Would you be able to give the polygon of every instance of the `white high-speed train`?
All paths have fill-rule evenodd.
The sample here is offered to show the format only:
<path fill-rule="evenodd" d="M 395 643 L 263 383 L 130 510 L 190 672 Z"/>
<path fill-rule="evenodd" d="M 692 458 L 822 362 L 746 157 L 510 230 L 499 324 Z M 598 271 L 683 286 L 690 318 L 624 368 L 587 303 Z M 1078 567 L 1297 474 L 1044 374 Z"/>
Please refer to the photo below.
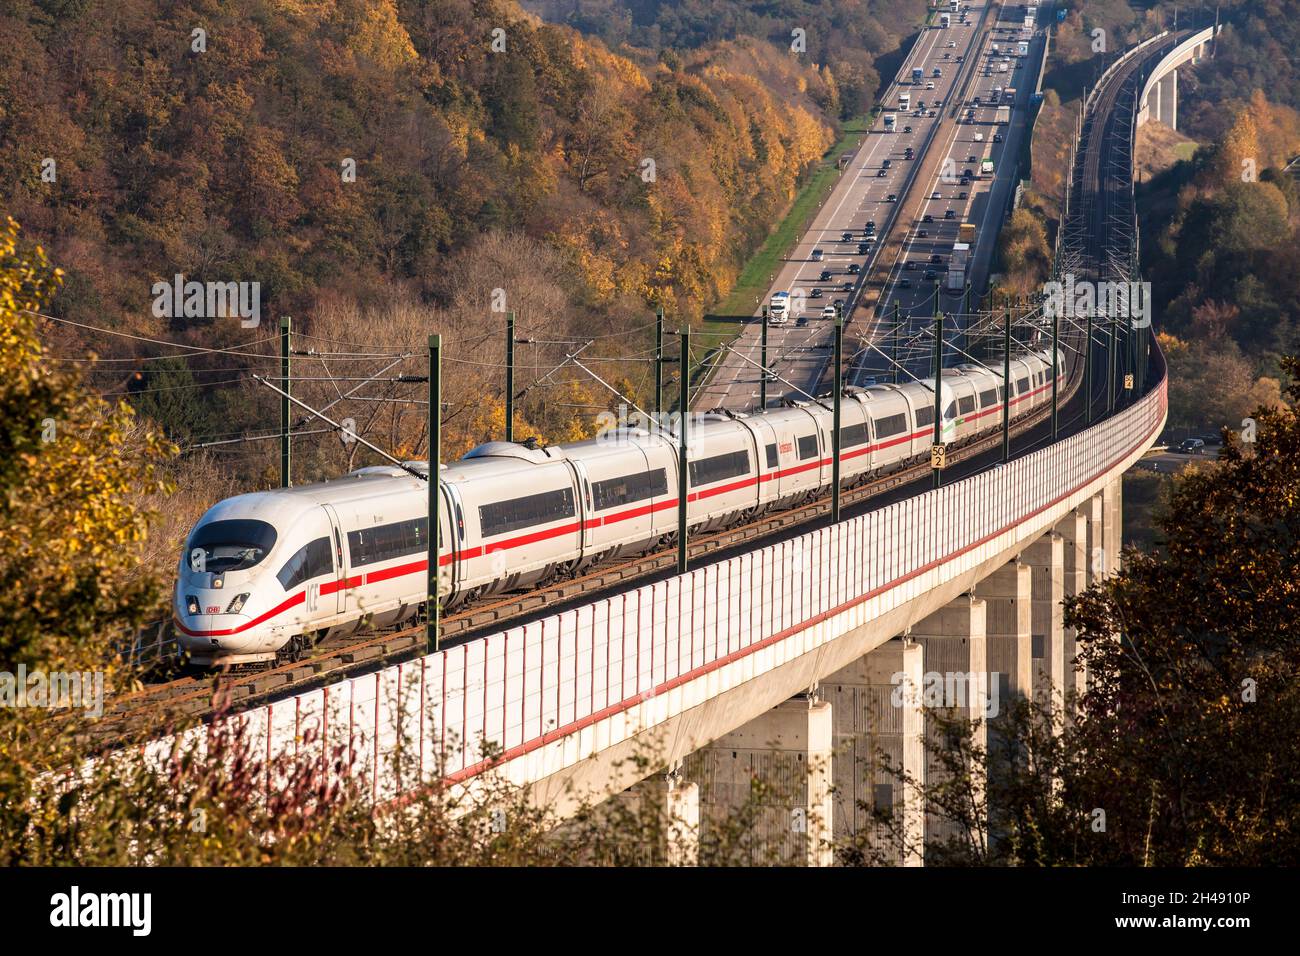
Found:
<path fill-rule="evenodd" d="M 321 483 L 238 496 L 216 504 L 200 519 L 187 540 L 174 592 L 174 613 L 181 646 L 196 664 L 255 662 L 297 657 L 323 636 L 410 619 L 421 607 L 426 595 L 428 539 L 427 480 L 396 467 L 378 465 Z M 558 447 L 490 441 L 440 469 L 440 596 L 448 609 L 482 595 L 522 588 L 610 557 L 645 552 L 677 532 L 678 453 L 674 435 L 622 427 L 589 441 Z M 689 437 L 688 520 L 691 530 L 707 530 L 814 497 L 832 481 L 831 410 L 816 403 L 802 403 L 753 415 L 708 414 L 694 420 Z M 933 436 L 933 380 L 848 390 L 842 405 L 841 471 L 845 485 L 928 458 Z M 966 364 L 943 372 L 941 397 L 943 441 L 958 444 L 1001 426 L 1002 374 Z M 1051 352 L 1029 352 L 1012 361 L 1011 414 L 1016 418 L 1050 400 Z M 407 465 L 427 475 L 426 462 Z"/>

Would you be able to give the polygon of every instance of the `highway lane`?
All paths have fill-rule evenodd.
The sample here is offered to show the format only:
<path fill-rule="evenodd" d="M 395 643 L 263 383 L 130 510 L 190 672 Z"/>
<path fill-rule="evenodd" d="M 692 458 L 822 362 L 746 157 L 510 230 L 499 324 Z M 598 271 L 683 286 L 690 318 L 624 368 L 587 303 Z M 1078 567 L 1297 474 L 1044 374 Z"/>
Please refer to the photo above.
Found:
<path fill-rule="evenodd" d="M 825 307 L 840 299 L 849 315 L 861 290 L 860 273 L 869 273 L 882 239 L 865 242 L 866 223 L 875 222 L 878 233 L 884 238 L 915 162 L 904 159 L 905 148 L 911 146 L 921 159 L 927 140 L 938 126 L 955 88 L 960 64 L 970 53 L 984 5 L 974 3 L 968 24 L 926 28 L 913 46 L 883 101 L 897 117 L 897 134 L 883 134 L 883 116 L 859 145 L 812 225 L 783 264 L 763 302 L 778 290 L 791 291 L 796 307 L 788 324 L 770 326 L 769 363 L 780 377 L 811 392 L 827 363 L 832 325 L 822 317 Z M 692 404 L 698 408 L 747 409 L 757 404 L 759 391 L 760 322 L 750 321 L 732 346 L 738 354 L 725 353 Z M 896 109 L 901 94 L 909 94 L 913 111 L 906 114 Z M 769 388 L 772 398 L 794 390 L 777 381 Z M 912 67 L 922 67 L 925 75 L 919 84 L 912 83 Z M 762 303 L 755 303 L 753 318 L 759 317 Z M 822 258 L 814 260 L 813 249 L 822 249 Z"/>
<path fill-rule="evenodd" d="M 964 323 L 965 290 L 947 290 L 945 279 L 961 222 L 974 224 L 976 235 L 967 270 L 973 308 L 987 288 L 987 280 L 997 232 L 1015 183 L 1012 173 L 1025 135 L 1033 81 L 1046 39 L 1041 29 L 1033 32 L 1026 57 L 1016 56 L 1017 44 L 1026 38 L 1023 28 L 1025 5 L 1004 5 L 978 50 L 979 68 L 940 154 L 946 159 L 922 190 L 923 198 L 910 225 L 909 236 L 890 267 L 874 324 L 864 333 L 877 348 L 889 353 L 895 306 L 903 322 L 902 340 L 933 323 L 936 283 L 940 284 L 939 307 L 945 314 L 959 313 L 948 327 Z M 870 349 L 859 356 L 851 381 L 861 384 L 893 375 L 887 358 Z M 927 350 L 914 350 L 907 367 L 916 375 L 928 375 L 931 360 Z M 1011 107 L 1009 124 L 997 124 L 997 109 L 1004 104 Z M 983 160 L 993 161 L 993 177 L 979 174 Z M 1014 104 L 1006 98 L 1007 87 L 1016 90 Z"/>

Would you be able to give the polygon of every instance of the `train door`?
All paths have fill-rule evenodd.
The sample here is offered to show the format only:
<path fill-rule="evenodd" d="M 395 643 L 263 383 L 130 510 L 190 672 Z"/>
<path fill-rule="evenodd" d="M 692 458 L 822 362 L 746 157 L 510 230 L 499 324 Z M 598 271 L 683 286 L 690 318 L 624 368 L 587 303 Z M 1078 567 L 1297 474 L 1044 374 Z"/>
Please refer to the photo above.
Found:
<path fill-rule="evenodd" d="M 453 485 L 439 483 L 442 498 L 440 512 L 440 526 L 437 552 L 439 556 L 439 593 L 449 595 L 456 593 L 458 581 L 462 580 L 461 557 L 466 551 L 466 534 L 463 505 L 458 491 Z M 443 554 L 451 555 L 451 559 L 444 564 L 441 560 Z"/>
<path fill-rule="evenodd" d="M 594 545 L 593 534 L 594 522 L 592 518 L 594 507 L 589 474 L 584 461 L 569 458 L 568 462 L 572 469 L 577 493 L 575 497 L 579 503 L 579 523 L 581 530 L 581 548 L 583 557 L 587 556 Z"/>
<path fill-rule="evenodd" d="M 349 591 L 347 585 L 348 570 L 347 563 L 347 550 L 344 546 L 344 534 L 338 514 L 332 505 L 324 504 L 323 508 L 327 514 L 330 522 L 334 552 L 334 581 L 327 587 L 320 587 L 322 607 L 326 612 L 342 614 L 346 611 Z"/>

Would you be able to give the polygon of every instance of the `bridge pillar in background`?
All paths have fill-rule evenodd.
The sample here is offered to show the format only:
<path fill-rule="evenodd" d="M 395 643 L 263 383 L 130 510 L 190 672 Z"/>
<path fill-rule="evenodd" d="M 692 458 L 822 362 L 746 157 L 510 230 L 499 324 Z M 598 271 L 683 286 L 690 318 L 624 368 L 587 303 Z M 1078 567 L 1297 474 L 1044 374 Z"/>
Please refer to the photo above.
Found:
<path fill-rule="evenodd" d="M 596 848 L 592 865 L 610 865 L 618 861 L 638 865 L 694 866 L 698 864 L 700 820 L 699 786 L 685 780 L 679 772 L 657 774 L 641 781 L 595 808 L 595 824 L 610 835 L 609 845 Z M 570 838 L 584 840 L 588 837 L 581 831 L 570 831 Z"/>
<path fill-rule="evenodd" d="M 832 704 L 800 696 L 780 704 L 687 758 L 687 776 L 700 784 L 701 835 L 707 839 L 715 834 L 725 842 L 737 820 L 736 810 L 741 809 L 747 833 L 739 846 L 722 848 L 719 863 L 764 865 L 785 864 L 828 866 L 833 862 L 831 772 L 833 737 Z M 755 800 L 754 780 L 762 782 L 766 792 Z"/>
<path fill-rule="evenodd" d="M 1076 509 L 1057 522 L 1056 530 L 1063 538 L 1063 585 L 1065 597 L 1076 596 L 1086 589 L 1088 581 L 1088 514 L 1082 509 Z M 1083 674 L 1074 667 L 1078 651 L 1076 630 L 1072 627 L 1064 627 L 1063 642 L 1065 650 L 1065 689 L 1078 693 L 1083 691 Z M 1067 699 L 1064 717 L 1069 721 L 1073 708 Z"/>
<path fill-rule="evenodd" d="M 1093 584 L 1105 577 L 1108 571 L 1109 563 L 1104 535 L 1104 520 L 1103 493 L 1098 493 L 1083 505 L 1088 515 L 1088 585 Z"/>
<path fill-rule="evenodd" d="M 924 651 L 922 666 L 925 681 L 935 682 L 942 677 L 945 686 L 957 687 L 959 678 L 964 676 L 965 698 L 944 702 L 952 705 L 948 713 L 973 721 L 971 749 L 987 755 L 989 742 L 989 683 L 999 679 L 989 666 L 987 631 L 987 602 L 969 593 L 950 602 L 912 627 L 911 637 Z M 928 813 L 924 821 L 926 843 L 933 843 L 952 837 L 964 836 L 953 822 Z M 947 747 L 943 754 L 931 753 L 926 758 L 926 783 L 932 785 L 940 783 L 945 772 L 944 754 L 951 758 L 953 747 Z M 939 718 L 933 712 L 927 715 L 925 732 L 932 745 L 944 746 Z M 982 794 L 987 778 L 987 766 L 968 769 L 977 793 Z"/>
<path fill-rule="evenodd" d="M 1104 528 L 1103 532 L 1106 564 L 1105 570 L 1108 575 L 1117 573 L 1121 567 L 1122 529 L 1122 477 L 1117 477 L 1103 489 L 1102 495 Z"/>
<path fill-rule="evenodd" d="M 1177 105 L 1178 83 L 1178 71 L 1175 69 L 1170 72 L 1166 78 L 1162 80 L 1158 86 L 1163 87 L 1164 115 L 1161 119 L 1172 129 L 1177 129 Z"/>
<path fill-rule="evenodd" d="M 1071 648 L 1066 645 L 1062 602 L 1065 592 L 1064 536 L 1054 530 L 1041 537 L 1023 552 L 1022 559 L 1031 569 L 1031 615 L 1032 657 L 1034 665 L 1033 686 L 1038 704 L 1052 714 L 1055 729 L 1060 729 L 1067 681 L 1073 682 Z"/>
<path fill-rule="evenodd" d="M 987 661 L 991 680 L 1000 679 L 998 688 L 1000 709 L 1003 713 L 1014 696 L 1028 698 L 1033 694 L 1034 674 L 1032 655 L 1032 580 L 1030 566 L 1016 559 L 997 570 L 976 585 L 975 595 L 986 602 Z"/>
<path fill-rule="evenodd" d="M 923 648 L 919 645 L 896 637 L 826 678 L 819 687 L 833 709 L 835 734 L 832 766 L 834 835 L 837 841 L 860 849 L 871 858 L 894 865 L 921 865 L 923 861 L 924 821 L 923 794 L 880 768 L 878 757 L 883 750 L 893 767 L 900 767 L 912 780 L 925 781 L 924 715 L 919 695 L 906 693 L 906 688 L 921 686 L 923 671 Z M 902 844 L 888 838 L 888 828 L 877 829 L 872 810 L 887 810 L 901 826 Z"/>

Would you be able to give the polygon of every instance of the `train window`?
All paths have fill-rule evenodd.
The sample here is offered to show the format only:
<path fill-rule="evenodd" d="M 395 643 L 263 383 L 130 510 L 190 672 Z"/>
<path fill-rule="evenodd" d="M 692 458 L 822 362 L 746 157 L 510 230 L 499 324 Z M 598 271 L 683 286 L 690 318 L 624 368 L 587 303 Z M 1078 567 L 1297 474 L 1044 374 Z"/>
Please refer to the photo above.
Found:
<path fill-rule="evenodd" d="M 767 468 L 774 469 L 778 467 L 779 461 L 777 444 L 771 443 L 766 446 L 766 454 Z"/>
<path fill-rule="evenodd" d="M 428 553 L 428 520 L 426 516 L 415 519 L 348 532 L 349 555 L 353 567 L 379 562 L 418 553 Z"/>
<path fill-rule="evenodd" d="M 894 415 L 882 417 L 874 420 L 875 432 L 878 439 L 902 433 L 907 430 L 907 417 L 905 413 L 899 413 Z"/>
<path fill-rule="evenodd" d="M 998 402 L 1003 402 L 1005 399 L 1005 386 L 999 385 L 997 389 Z"/>
<path fill-rule="evenodd" d="M 699 486 L 747 474 L 750 469 L 749 457 L 746 451 L 740 450 L 689 462 L 690 481 L 692 486 Z"/>
<path fill-rule="evenodd" d="M 841 448 L 845 448 L 865 444 L 869 441 L 869 437 L 866 424 L 862 423 L 842 427 L 840 433 Z"/>
<path fill-rule="evenodd" d="M 593 485 L 594 509 L 598 511 L 619 505 L 640 501 L 658 495 L 665 495 L 667 491 L 666 469 L 657 469 L 618 478 L 596 481 Z"/>
<path fill-rule="evenodd" d="M 946 409 L 944 411 L 943 416 L 945 420 L 951 420 L 955 418 L 957 413 L 957 406 L 956 402 L 950 402 Z"/>
<path fill-rule="evenodd" d="M 932 406 L 928 405 L 917 409 L 915 417 L 916 421 L 916 426 L 919 428 L 933 425 L 934 416 Z"/>
<path fill-rule="evenodd" d="M 996 389 L 990 389 L 980 393 L 980 401 L 981 407 L 986 408 L 996 404 L 998 400 L 998 393 Z"/>
<path fill-rule="evenodd" d="M 573 517 L 575 513 L 572 488 L 563 488 L 553 491 L 545 492 L 481 506 L 479 510 L 483 537 L 499 535 L 523 528 Z"/>
<path fill-rule="evenodd" d="M 1022 378 L 1017 381 L 1016 386 L 1016 395 L 1022 395 L 1028 391 L 1030 386 L 1030 378 Z"/>
<path fill-rule="evenodd" d="M 216 521 L 202 525 L 192 533 L 186 547 L 186 559 L 193 570 L 218 573 L 235 570 L 244 570 L 258 564 L 273 547 L 277 539 L 277 531 L 269 523 L 252 519 L 229 519 Z M 202 568 L 195 567 L 191 556 L 196 548 L 204 551 Z"/>
<path fill-rule="evenodd" d="M 816 457 L 818 453 L 818 444 L 816 434 L 798 438 L 798 455 L 800 460 Z"/>
<path fill-rule="evenodd" d="M 300 549 L 287 561 L 276 576 L 286 591 L 293 589 L 304 582 L 323 575 L 331 574 L 334 569 L 329 537 L 321 537 L 311 542 Z"/>
<path fill-rule="evenodd" d="M 974 411 L 976 406 L 976 400 L 974 396 L 964 396 L 958 399 L 958 413 L 964 415 Z"/>

